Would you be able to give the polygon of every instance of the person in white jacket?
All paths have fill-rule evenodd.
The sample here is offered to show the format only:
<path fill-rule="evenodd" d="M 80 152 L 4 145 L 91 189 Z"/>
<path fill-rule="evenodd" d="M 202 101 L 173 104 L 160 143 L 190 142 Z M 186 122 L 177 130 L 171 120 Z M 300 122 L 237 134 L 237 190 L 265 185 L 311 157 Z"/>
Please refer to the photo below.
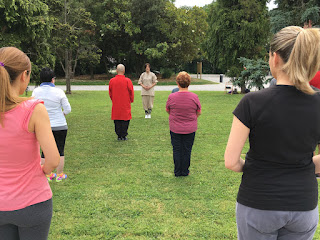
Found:
<path fill-rule="evenodd" d="M 69 102 L 63 90 L 55 87 L 55 74 L 53 70 L 49 68 L 43 68 L 40 73 L 40 79 L 41 83 L 39 87 L 35 88 L 32 94 L 32 96 L 36 99 L 42 100 L 48 112 L 49 117 L 52 130 L 60 155 L 60 162 L 57 168 L 57 173 L 52 173 L 47 175 L 48 181 L 52 181 L 55 177 L 57 182 L 67 178 L 67 175 L 63 172 L 64 168 L 65 159 L 64 152 L 65 142 L 68 128 L 65 116 L 71 112 L 71 107 Z M 41 162 L 42 165 L 44 162 L 44 155 L 42 151 Z"/>

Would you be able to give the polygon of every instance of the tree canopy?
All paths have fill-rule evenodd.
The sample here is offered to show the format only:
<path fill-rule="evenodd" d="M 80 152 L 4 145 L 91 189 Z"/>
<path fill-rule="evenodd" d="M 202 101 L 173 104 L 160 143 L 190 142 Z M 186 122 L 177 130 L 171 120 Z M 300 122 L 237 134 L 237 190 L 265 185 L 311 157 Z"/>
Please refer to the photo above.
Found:
<path fill-rule="evenodd" d="M 185 6 L 178 8 L 174 5 L 174 0 L 42 0 L 0 0 L 0 46 L 15 46 L 27 53 L 33 64 L 33 78 L 37 79 L 37 74 L 42 67 L 48 66 L 54 68 L 59 75 L 65 75 L 70 88 L 70 79 L 77 74 L 91 74 L 92 78 L 94 73 L 105 73 L 118 63 L 125 63 L 127 72 L 137 75 L 141 73 L 144 63 L 149 61 L 154 69 L 168 72 L 182 70 L 186 68 L 190 69 L 191 63 L 198 61 L 206 62 L 214 72 L 226 73 L 236 79 L 237 84 L 243 87 L 247 84 L 237 79 L 243 70 L 243 63 L 238 60 L 244 58 L 254 60 L 265 58 L 270 35 L 288 25 L 295 25 L 307 27 L 320 25 L 320 0 L 277 0 L 278 8 L 268 12 L 266 5 L 267 0 L 217 0 L 202 8 Z"/>
<path fill-rule="evenodd" d="M 33 64 L 33 75 L 38 77 L 39 70 L 38 66 L 49 65 L 54 65 L 55 57 L 51 50 L 49 40 L 52 27 L 52 23 L 50 20 L 48 12 L 48 6 L 43 2 L 38 0 L 28 1 L 21 0 L 9 1 L 0 0 L 0 28 L 1 32 L 0 37 L 0 46 L 14 46 L 23 50 L 29 57 Z"/>
<path fill-rule="evenodd" d="M 209 27 L 207 43 L 207 50 L 209 59 L 213 64 L 217 68 L 224 72 L 228 72 L 229 77 L 238 77 L 243 68 L 243 64 L 239 62 L 238 58 L 243 57 L 255 59 L 265 56 L 266 52 L 266 46 L 268 42 L 268 38 L 270 33 L 269 28 L 270 24 L 269 23 L 268 13 L 266 5 L 266 1 L 254 0 L 245 0 L 241 1 L 235 0 L 218 0 L 217 2 L 212 4 L 209 13 Z M 244 82 L 239 85 L 244 88 Z"/>
<path fill-rule="evenodd" d="M 270 12 L 271 29 L 274 34 L 284 27 L 292 25 L 300 26 L 309 27 L 320 25 L 320 0 L 302 0 L 298 1 L 288 0 L 277 0 L 278 7 Z"/>

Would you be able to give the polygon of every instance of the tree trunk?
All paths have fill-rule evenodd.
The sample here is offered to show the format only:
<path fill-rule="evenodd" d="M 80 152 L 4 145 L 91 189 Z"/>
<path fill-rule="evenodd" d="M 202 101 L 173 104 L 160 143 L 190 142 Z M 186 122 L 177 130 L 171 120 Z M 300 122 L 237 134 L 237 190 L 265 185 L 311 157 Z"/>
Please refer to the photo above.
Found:
<path fill-rule="evenodd" d="M 247 86 L 243 85 L 241 87 L 241 93 L 244 94 L 246 93 L 246 87 Z"/>
<path fill-rule="evenodd" d="M 66 94 L 71 94 L 71 82 L 70 78 L 71 70 L 71 63 L 69 59 L 69 54 L 68 50 L 65 50 L 65 71 L 66 87 Z"/>
<path fill-rule="evenodd" d="M 71 63 L 69 59 L 70 58 L 69 55 L 68 49 L 65 49 L 65 70 L 66 88 L 66 94 L 71 94 L 71 83 L 70 79 L 71 67 Z M 67 24 L 67 0 L 65 0 L 64 3 L 64 10 L 65 24 Z"/>
<path fill-rule="evenodd" d="M 94 69 L 92 65 L 90 67 L 90 80 L 94 80 Z"/>

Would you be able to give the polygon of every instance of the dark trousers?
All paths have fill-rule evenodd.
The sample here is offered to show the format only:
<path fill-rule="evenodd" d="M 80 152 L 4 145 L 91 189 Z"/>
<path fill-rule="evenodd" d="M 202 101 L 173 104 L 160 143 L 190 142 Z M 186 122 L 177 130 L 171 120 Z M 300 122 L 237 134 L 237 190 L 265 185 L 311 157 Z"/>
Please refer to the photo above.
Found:
<path fill-rule="evenodd" d="M 127 131 L 129 126 L 130 120 L 127 121 L 123 120 L 114 120 L 115 127 L 115 131 L 119 138 L 123 138 L 127 136 L 128 135 Z"/>
<path fill-rule="evenodd" d="M 67 134 L 67 130 L 60 130 L 56 131 L 52 131 L 53 133 L 53 137 L 54 135 L 55 140 L 60 156 L 64 156 L 64 151 L 66 138 Z M 45 158 L 44 154 L 42 151 L 41 158 Z"/>
<path fill-rule="evenodd" d="M 25 208 L 13 211 L 0 211 L 0 239 L 7 240 L 27 239 L 30 240 L 45 240 L 48 238 L 49 230 L 51 222 L 52 214 L 52 199 L 36 204 L 29 206 Z"/>
<path fill-rule="evenodd" d="M 171 143 L 173 147 L 174 172 L 175 176 L 185 176 L 189 175 L 189 171 L 191 154 L 192 148 L 194 141 L 195 136 L 195 132 L 188 134 L 178 134 L 171 131 L 170 130 L 171 139 Z"/>

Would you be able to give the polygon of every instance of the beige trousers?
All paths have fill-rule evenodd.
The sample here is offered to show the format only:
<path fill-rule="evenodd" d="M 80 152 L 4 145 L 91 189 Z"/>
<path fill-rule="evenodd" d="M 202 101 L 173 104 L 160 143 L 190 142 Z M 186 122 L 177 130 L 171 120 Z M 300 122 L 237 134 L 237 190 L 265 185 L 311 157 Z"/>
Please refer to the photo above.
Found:
<path fill-rule="evenodd" d="M 143 107 L 145 111 L 149 110 L 153 108 L 154 96 L 144 95 L 142 95 L 142 99 Z"/>

